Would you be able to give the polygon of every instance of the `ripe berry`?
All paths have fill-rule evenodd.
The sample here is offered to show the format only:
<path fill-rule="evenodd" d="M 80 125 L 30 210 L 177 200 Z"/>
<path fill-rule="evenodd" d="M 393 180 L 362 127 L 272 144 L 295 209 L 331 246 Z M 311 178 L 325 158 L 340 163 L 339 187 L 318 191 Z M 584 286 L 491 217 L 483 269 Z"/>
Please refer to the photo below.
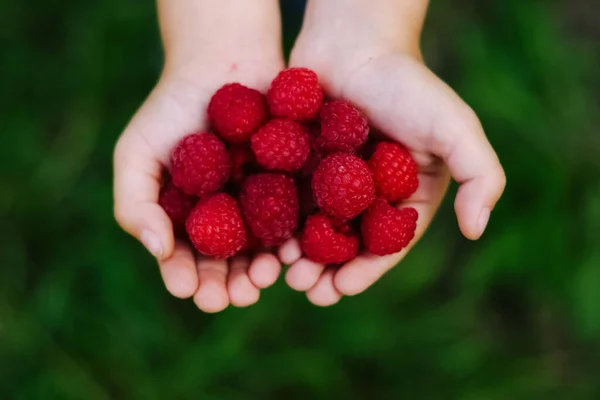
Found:
<path fill-rule="evenodd" d="M 323 264 L 333 264 L 342 263 L 356 257 L 359 245 L 359 240 L 357 236 L 351 233 L 350 227 L 344 223 L 338 226 L 332 226 L 331 218 L 322 213 L 319 213 L 308 217 L 300 241 L 301 247 L 306 257 L 315 262 Z"/>
<path fill-rule="evenodd" d="M 310 150 L 309 145 L 309 140 L 306 127 L 294 121 L 283 119 L 274 119 L 269 122 L 260 129 L 256 134 L 252 136 L 251 145 L 253 151 L 259 164 L 268 170 L 277 170 L 290 172 L 295 171 L 301 168 L 308 156 Z"/>
<path fill-rule="evenodd" d="M 400 144 L 388 142 L 381 142 L 377 144 L 376 149 L 368 163 L 369 167 L 373 174 L 377 197 L 378 196 L 390 202 L 394 202 L 408 198 L 417 190 L 418 186 L 417 165 L 407 149 Z"/>
<path fill-rule="evenodd" d="M 200 200 L 190 214 L 186 222 L 186 229 L 193 245 L 201 254 L 217 258 L 228 258 L 237 253 L 245 244 L 247 239 L 244 224 L 238 204 L 232 196 L 224 193 L 217 193 Z"/>
<path fill-rule="evenodd" d="M 410 207 L 398 209 L 391 206 L 382 199 L 377 199 L 373 203 L 363 215 L 361 227 L 363 243 L 367 251 L 372 254 L 381 256 L 398 252 L 408 245 L 413 238 L 415 233 L 418 214 L 414 208 Z"/>
<path fill-rule="evenodd" d="M 317 115 L 321 106 L 323 99 L 323 92 L 319 84 L 317 74 L 310 70 L 305 68 L 289 68 L 279 73 L 272 83 L 267 95 L 267 101 L 272 115 L 276 117 L 284 117 L 289 119 L 302 121 L 314 119 Z"/>
<path fill-rule="evenodd" d="M 324 103 L 320 113 L 321 129 L 320 135 L 317 139 L 317 144 L 326 151 L 331 152 L 337 151 L 348 152 L 354 152 L 367 141 L 369 130 L 367 118 L 352 104 L 343 100 L 335 100 Z"/>
<path fill-rule="evenodd" d="M 165 211 L 171 220 L 175 231 L 178 232 L 185 230 L 185 223 L 188 216 L 195 204 L 197 199 L 193 196 L 187 194 L 173 185 L 170 179 L 161 189 L 159 195 L 158 203 Z"/>
<path fill-rule="evenodd" d="M 298 225 L 299 206 L 297 189 L 293 179 L 282 174 L 265 173 L 248 176 L 242 185 L 240 196 L 240 202 L 244 217 L 253 234 L 261 240 L 264 245 L 268 247 L 280 244 L 293 235 Z"/>
<path fill-rule="evenodd" d="M 171 172 L 173 184 L 188 194 L 200 196 L 217 191 L 223 187 L 229 178 L 232 165 L 230 156 L 225 147 L 224 143 L 211 133 L 201 132 L 186 136 L 179 142 L 172 153 L 171 166 Z"/>
<path fill-rule="evenodd" d="M 375 197 L 373 178 L 366 162 L 353 155 L 345 153 L 334 153 L 323 159 L 315 171 L 312 182 L 313 190 L 317 203 L 324 212 L 333 217 L 343 220 L 348 220 L 355 217 L 371 204 Z"/>
<path fill-rule="evenodd" d="M 268 116 L 266 101 L 263 95 L 259 91 L 244 86 L 238 83 L 231 83 L 223 86 L 213 95 L 208 106 L 208 115 L 210 122 L 217 133 L 226 141 L 233 144 L 239 144 L 248 141 L 253 133 L 267 120 Z"/>

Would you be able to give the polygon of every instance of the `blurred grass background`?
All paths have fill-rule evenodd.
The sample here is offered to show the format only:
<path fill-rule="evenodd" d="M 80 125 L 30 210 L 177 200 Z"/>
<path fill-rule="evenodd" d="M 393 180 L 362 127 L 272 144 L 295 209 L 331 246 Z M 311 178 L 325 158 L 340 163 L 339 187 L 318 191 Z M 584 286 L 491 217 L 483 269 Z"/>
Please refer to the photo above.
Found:
<path fill-rule="evenodd" d="M 0 399 L 295 399 L 318 398 L 377 399 L 600 399 L 600 157 L 599 106 L 600 96 L 600 4 L 597 0 L 551 1 L 489 0 L 433 0 L 424 38 L 425 55 L 431 67 L 448 82 L 476 109 L 507 171 L 508 187 L 481 242 L 471 243 L 460 236 L 453 213 L 451 192 L 429 232 L 408 258 L 366 293 L 324 310 L 309 305 L 303 295 L 287 289 L 282 281 L 262 294 L 261 302 L 248 309 L 229 309 L 215 317 L 200 313 L 191 302 L 174 299 L 164 290 L 155 262 L 135 241 L 119 230 L 112 218 L 111 153 L 117 136 L 155 82 L 163 62 L 152 1 L 117 1 L 35 0 L 4 2 L 0 16 L 0 224 Z M 286 48 L 290 47 L 300 23 L 302 3 L 284 0 Z"/>

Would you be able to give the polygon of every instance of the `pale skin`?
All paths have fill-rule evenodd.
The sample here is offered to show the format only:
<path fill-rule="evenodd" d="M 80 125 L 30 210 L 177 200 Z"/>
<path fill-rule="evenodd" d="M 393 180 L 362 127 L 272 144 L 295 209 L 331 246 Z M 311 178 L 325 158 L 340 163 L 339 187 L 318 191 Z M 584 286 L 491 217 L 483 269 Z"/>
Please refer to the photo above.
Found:
<path fill-rule="evenodd" d="M 165 66 L 157 85 L 128 125 L 117 144 L 114 156 L 114 182 L 115 216 L 120 225 L 128 232 L 140 240 L 157 259 L 167 291 L 182 299 L 192 297 L 199 309 L 206 312 L 219 312 L 231 304 L 240 307 L 251 305 L 258 300 L 261 289 L 272 285 L 280 274 L 281 264 L 275 255 L 267 253 L 258 254 L 252 258 L 239 257 L 226 261 L 197 256 L 189 245 L 174 238 L 171 222 L 157 202 L 162 175 L 169 166 L 171 149 L 183 136 L 196 131 L 208 129 L 205 110 L 212 94 L 225 83 L 236 82 L 264 91 L 279 71 L 284 68 L 278 2 L 273 0 L 158 0 L 161 31 L 165 50 Z"/>
<path fill-rule="evenodd" d="M 283 68 L 277 2 L 273 0 L 246 1 L 242 0 L 159 0 L 159 7 L 166 57 L 165 69 L 159 83 L 122 135 L 115 152 L 115 214 L 122 227 L 140 240 L 157 257 L 167 289 L 177 297 L 192 297 L 202 311 L 218 312 L 228 305 L 247 306 L 258 300 L 260 290 L 276 281 L 282 263 L 290 265 L 284 278 L 291 288 L 305 292 L 310 302 L 320 306 L 333 305 L 345 295 L 355 295 L 364 291 L 401 260 L 411 248 L 389 256 L 380 257 L 364 254 L 335 270 L 303 258 L 296 239 L 291 239 L 278 249 L 278 258 L 266 253 L 255 256 L 253 260 L 235 259 L 228 262 L 202 258 L 195 260 L 192 249 L 173 239 L 170 220 L 157 204 L 161 170 L 169 164 L 169 148 L 188 132 L 207 127 L 203 111 L 213 91 L 226 82 L 237 81 L 264 91 L 275 74 Z M 419 46 L 419 39 L 427 7 L 427 0 L 309 0 L 302 30 L 291 55 L 290 66 L 308 67 L 316 71 L 324 88 L 330 96 L 348 99 L 362 109 L 375 127 L 391 139 L 402 142 L 410 149 L 419 166 L 419 189 L 409 200 L 398 206 L 413 206 L 420 212 L 416 235 L 410 247 L 417 243 L 432 220 L 452 178 L 460 184 L 455 201 L 455 209 L 461 233 L 474 241 L 483 234 L 492 210 L 503 192 L 506 181 L 505 174 L 474 112 L 423 64 Z M 218 30 L 215 26 L 230 26 L 223 38 L 209 34 Z"/>

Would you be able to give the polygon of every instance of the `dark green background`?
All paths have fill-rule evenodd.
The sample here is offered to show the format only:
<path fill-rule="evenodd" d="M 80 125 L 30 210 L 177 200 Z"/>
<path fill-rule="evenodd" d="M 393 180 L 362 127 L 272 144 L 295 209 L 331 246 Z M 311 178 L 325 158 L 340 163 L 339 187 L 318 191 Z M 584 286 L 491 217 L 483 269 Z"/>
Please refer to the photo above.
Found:
<path fill-rule="evenodd" d="M 374 399 L 600 399 L 600 148 L 599 115 L 600 5 L 599 1 L 433 0 L 423 43 L 428 64 L 463 96 L 478 113 L 507 171 L 507 191 L 493 214 L 487 234 L 476 244 L 462 238 L 454 220 L 451 192 L 430 230 L 408 258 L 369 291 L 322 310 L 282 283 L 262 292 L 260 303 L 248 309 L 229 309 L 215 316 L 203 315 L 192 302 L 173 299 L 164 289 L 155 263 L 139 244 L 119 230 L 112 218 L 111 153 L 118 135 L 156 80 L 162 60 L 153 2 L 126 0 L 85 1 L 65 0 L 3 1 L 0 13 L 0 399 L 296 399 L 319 398 Z M 288 2 L 286 48 L 292 43 L 301 14 Z"/>

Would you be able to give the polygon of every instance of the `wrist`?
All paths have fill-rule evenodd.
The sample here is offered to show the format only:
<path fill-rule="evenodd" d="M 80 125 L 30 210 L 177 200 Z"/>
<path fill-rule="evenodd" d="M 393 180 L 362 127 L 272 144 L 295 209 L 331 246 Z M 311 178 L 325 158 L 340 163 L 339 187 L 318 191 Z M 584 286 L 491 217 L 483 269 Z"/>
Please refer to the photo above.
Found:
<path fill-rule="evenodd" d="M 309 0 L 300 37 L 325 38 L 326 43 L 322 41 L 321 46 L 344 49 L 351 53 L 356 51 L 367 54 L 374 53 L 402 53 L 420 58 L 420 37 L 428 3 L 426 0 L 348 0 Z"/>
<path fill-rule="evenodd" d="M 198 58 L 188 63 L 176 64 L 166 64 L 160 76 L 159 84 L 165 84 L 169 86 L 174 83 L 194 87 L 198 90 L 212 93 L 224 84 L 236 82 L 263 92 L 267 90 L 272 80 L 284 67 L 284 60 L 280 57 L 273 58 L 249 59 L 223 57 L 221 58 Z"/>
<path fill-rule="evenodd" d="M 281 25 L 277 0 L 255 0 L 251 2 L 243 0 L 158 0 L 159 18 L 165 58 L 163 75 L 196 76 L 201 73 L 211 76 L 241 69 L 251 69 L 262 66 L 267 63 L 272 64 L 282 63 L 281 36 Z"/>
<path fill-rule="evenodd" d="M 283 59 L 278 32 L 270 34 L 262 30 L 243 30 L 232 32 L 222 36 L 200 41 L 195 41 L 186 39 L 169 46 L 165 45 L 164 54 L 164 70 L 169 71 L 196 70 L 235 70 L 241 67 L 247 67 L 251 65 L 259 66 L 266 62 L 279 62 Z"/>

